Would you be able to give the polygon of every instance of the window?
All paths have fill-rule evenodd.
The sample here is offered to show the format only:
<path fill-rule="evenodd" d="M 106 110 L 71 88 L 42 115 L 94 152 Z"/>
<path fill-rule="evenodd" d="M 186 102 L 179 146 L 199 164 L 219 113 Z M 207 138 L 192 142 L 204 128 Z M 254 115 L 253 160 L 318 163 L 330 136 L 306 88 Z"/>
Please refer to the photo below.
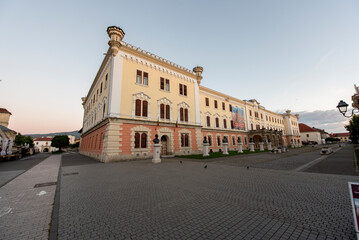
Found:
<path fill-rule="evenodd" d="M 141 116 L 141 100 L 139 99 L 136 100 L 135 109 L 135 115 L 137 116 Z"/>
<path fill-rule="evenodd" d="M 218 106 L 217 100 L 214 100 L 214 106 L 217 110 Z"/>
<path fill-rule="evenodd" d="M 232 136 L 232 143 L 234 147 L 236 144 L 235 138 L 236 137 Z"/>
<path fill-rule="evenodd" d="M 249 115 L 252 116 L 252 112 L 253 111 L 249 110 Z"/>
<path fill-rule="evenodd" d="M 140 133 L 136 132 L 135 135 L 135 148 L 147 148 L 147 134 L 145 133 Z"/>
<path fill-rule="evenodd" d="M 232 112 L 232 106 L 233 105 L 229 104 L 229 111 Z"/>
<path fill-rule="evenodd" d="M 160 80 L 160 89 L 162 90 L 169 91 L 170 89 L 169 83 L 169 79 L 165 79 L 161 77 Z"/>
<path fill-rule="evenodd" d="M 234 123 L 232 119 L 231 121 L 231 129 L 235 128 L 234 127 Z"/>
<path fill-rule="evenodd" d="M 104 87 L 106 90 L 107 86 L 108 74 L 106 74 L 105 81 L 105 85 Z"/>
<path fill-rule="evenodd" d="M 251 130 L 255 130 L 253 128 L 253 124 L 251 124 Z"/>
<path fill-rule="evenodd" d="M 147 86 L 148 84 L 148 74 L 147 72 L 143 72 L 139 70 L 137 70 L 136 81 L 137 84 L 142 84 Z"/>
<path fill-rule="evenodd" d="M 209 106 L 209 98 L 206 97 L 205 99 L 206 105 L 207 106 Z"/>
<path fill-rule="evenodd" d="M 226 128 L 227 128 L 227 124 L 226 119 L 223 119 L 223 127 Z"/>
<path fill-rule="evenodd" d="M 146 100 L 142 101 L 140 99 L 136 99 L 135 104 L 135 116 L 141 116 L 141 112 L 143 117 L 147 117 L 148 115 L 148 102 Z M 141 109 L 141 105 L 142 107 L 142 112 Z"/>
<path fill-rule="evenodd" d="M 219 128 L 219 118 L 215 118 L 216 127 Z"/>
<path fill-rule="evenodd" d="M 147 117 L 148 115 L 148 102 L 147 101 L 143 101 L 142 104 L 142 116 Z"/>
<path fill-rule="evenodd" d="M 100 96 L 102 93 L 103 83 L 101 81 L 100 90 Z"/>
<path fill-rule="evenodd" d="M 217 136 L 217 146 L 221 146 L 221 141 L 220 136 Z"/>
<path fill-rule="evenodd" d="M 261 119 L 263 119 L 263 114 L 261 112 Z"/>
<path fill-rule="evenodd" d="M 226 103 L 222 102 L 222 109 L 225 110 L 225 104 Z"/>
<path fill-rule="evenodd" d="M 210 117 L 208 116 L 206 117 L 207 127 L 210 127 Z"/>
<path fill-rule="evenodd" d="M 180 108 L 180 121 L 183 121 L 188 122 L 188 109 Z"/>
<path fill-rule="evenodd" d="M 181 136 L 181 147 L 189 147 L 189 134 L 187 133 L 182 133 Z"/>
<path fill-rule="evenodd" d="M 309 137 L 309 134 L 306 134 L 306 137 Z"/>
<path fill-rule="evenodd" d="M 266 116 L 266 121 L 268 121 L 268 116 Z"/>
<path fill-rule="evenodd" d="M 187 86 L 183 84 L 179 84 L 179 94 L 182 95 L 187 96 Z"/>
<path fill-rule="evenodd" d="M 208 136 L 207 139 L 208 137 L 208 142 L 209 146 L 212 146 L 212 138 L 209 134 Z"/>
<path fill-rule="evenodd" d="M 160 118 L 163 119 L 170 119 L 170 105 L 160 104 Z"/>
<path fill-rule="evenodd" d="M 103 119 L 105 115 L 106 103 L 104 103 L 103 108 Z"/>

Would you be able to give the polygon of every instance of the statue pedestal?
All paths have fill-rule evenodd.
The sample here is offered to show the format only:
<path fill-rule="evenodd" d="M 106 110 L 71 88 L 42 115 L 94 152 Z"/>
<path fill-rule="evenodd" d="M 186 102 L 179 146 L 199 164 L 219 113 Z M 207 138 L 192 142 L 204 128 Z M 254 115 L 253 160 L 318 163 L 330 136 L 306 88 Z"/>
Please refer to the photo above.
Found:
<path fill-rule="evenodd" d="M 159 163 L 161 163 L 160 155 L 161 149 L 161 144 L 159 143 L 155 144 L 154 145 L 154 149 L 152 162 L 156 164 Z"/>
<path fill-rule="evenodd" d="M 228 151 L 228 143 L 223 143 L 223 153 L 224 155 L 228 155 L 229 154 Z"/>
<path fill-rule="evenodd" d="M 279 149 L 278 147 L 278 153 L 281 153 L 282 152 L 280 147 Z"/>
<path fill-rule="evenodd" d="M 209 156 L 209 150 L 208 152 L 209 144 L 210 143 L 203 143 L 203 157 Z"/>
<path fill-rule="evenodd" d="M 250 151 L 253 152 L 255 152 L 254 147 L 254 143 L 249 143 L 250 147 Z"/>
<path fill-rule="evenodd" d="M 294 144 L 292 142 L 291 144 L 291 148 L 295 148 Z"/>
<path fill-rule="evenodd" d="M 283 154 L 284 153 L 286 152 L 286 148 L 284 146 L 282 149 Z"/>
<path fill-rule="evenodd" d="M 242 143 L 239 143 L 238 146 L 238 153 L 243 153 L 243 148 Z"/>
<path fill-rule="evenodd" d="M 272 151 L 271 142 L 268 142 L 267 147 L 269 151 Z"/>
<path fill-rule="evenodd" d="M 261 142 L 259 143 L 260 149 L 260 151 L 264 151 L 264 144 L 265 143 Z"/>

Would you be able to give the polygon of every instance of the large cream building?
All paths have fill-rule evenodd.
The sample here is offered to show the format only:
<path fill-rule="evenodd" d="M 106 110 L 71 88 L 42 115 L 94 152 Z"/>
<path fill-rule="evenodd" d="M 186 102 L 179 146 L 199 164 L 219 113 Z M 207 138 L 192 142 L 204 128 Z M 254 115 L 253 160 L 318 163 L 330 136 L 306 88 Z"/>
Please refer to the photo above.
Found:
<path fill-rule="evenodd" d="M 211 151 L 221 151 L 224 136 L 228 139 L 230 149 L 236 149 L 239 137 L 246 148 L 252 139 L 257 146 L 260 141 L 271 141 L 274 146 L 300 145 L 300 135 L 298 125 L 298 115 L 294 116 L 288 111 L 284 114 L 275 113 L 265 109 L 257 100 L 241 100 L 202 86 L 202 76 L 203 68 L 198 66 L 190 70 L 139 48 L 122 41 L 125 34 L 121 28 L 113 26 L 108 28 L 107 32 L 110 38 L 109 48 L 86 97 L 82 98 L 84 111 L 83 125 L 81 139 L 80 152 L 104 162 L 151 157 L 153 153 L 153 140 L 157 133 L 161 142 L 161 155 L 184 155 L 202 152 L 202 144 L 204 136 L 208 138 Z"/>

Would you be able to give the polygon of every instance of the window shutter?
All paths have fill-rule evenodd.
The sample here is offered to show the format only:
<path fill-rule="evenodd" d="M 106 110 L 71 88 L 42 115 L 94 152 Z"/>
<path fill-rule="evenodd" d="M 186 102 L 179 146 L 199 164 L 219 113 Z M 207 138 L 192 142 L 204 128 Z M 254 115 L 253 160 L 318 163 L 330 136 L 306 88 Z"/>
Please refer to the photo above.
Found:
<path fill-rule="evenodd" d="M 147 134 L 146 133 L 142 133 L 141 136 L 141 148 L 146 148 L 147 146 Z"/>
<path fill-rule="evenodd" d="M 148 102 L 147 101 L 143 101 L 142 112 L 142 116 L 147 117 L 148 115 Z"/>
<path fill-rule="evenodd" d="M 137 116 L 141 116 L 141 100 L 137 99 L 136 101 L 135 108 L 135 115 Z"/>
<path fill-rule="evenodd" d="M 170 119 L 170 105 L 166 105 L 166 119 Z"/>
<path fill-rule="evenodd" d="M 164 117 L 164 104 L 161 104 L 160 107 L 160 118 L 163 119 L 164 119 L 165 115 Z"/>

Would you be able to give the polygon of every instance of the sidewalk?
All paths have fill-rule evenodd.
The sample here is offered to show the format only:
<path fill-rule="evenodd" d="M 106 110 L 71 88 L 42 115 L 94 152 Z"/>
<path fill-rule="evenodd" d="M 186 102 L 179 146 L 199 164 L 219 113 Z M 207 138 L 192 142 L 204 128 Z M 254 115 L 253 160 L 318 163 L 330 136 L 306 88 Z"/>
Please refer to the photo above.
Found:
<path fill-rule="evenodd" d="M 7 184 L 0 189 L 0 239 L 48 239 L 56 187 L 56 185 L 33 187 L 37 184 L 50 183 L 56 184 L 61 161 L 61 155 L 53 155 L 43 161 Z"/>

